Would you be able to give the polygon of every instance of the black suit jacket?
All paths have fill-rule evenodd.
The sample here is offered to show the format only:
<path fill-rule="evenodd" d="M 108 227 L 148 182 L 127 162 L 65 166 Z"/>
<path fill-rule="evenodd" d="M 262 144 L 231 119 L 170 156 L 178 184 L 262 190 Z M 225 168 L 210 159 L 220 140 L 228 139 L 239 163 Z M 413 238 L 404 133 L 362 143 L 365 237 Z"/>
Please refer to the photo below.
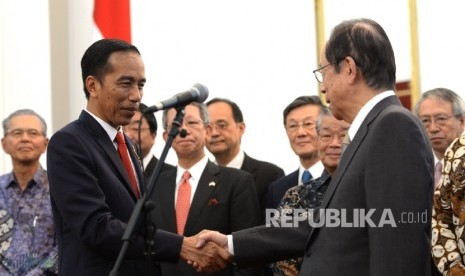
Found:
<path fill-rule="evenodd" d="M 343 155 L 322 202 L 321 209 L 346 210 L 348 219 L 353 218 L 353 211 L 364 210 L 368 213 L 372 209 L 376 211 L 370 218 L 376 226 L 380 225 L 383 212 L 391 213 L 396 226 L 371 227 L 365 223 L 365 227 L 327 227 L 311 228 L 307 222 L 293 228 L 259 227 L 233 233 L 235 260 L 241 264 L 271 261 L 293 256 L 305 255 L 300 272 L 301 275 L 367 275 L 387 275 L 430 275 L 430 254 L 431 216 L 433 185 L 433 158 L 428 138 L 423 127 L 416 117 L 400 105 L 397 97 L 392 96 L 382 100 L 371 110 Z M 406 218 L 410 213 L 416 220 L 409 223 Z"/>
<path fill-rule="evenodd" d="M 225 234 L 255 226 L 259 224 L 259 210 L 252 178 L 250 174 L 236 169 L 221 167 L 209 161 L 201 176 L 192 201 L 184 231 L 184 236 L 192 236 L 206 229 L 218 231 Z M 156 186 L 153 197 L 155 204 L 155 209 L 153 218 L 157 228 L 176 233 L 175 202 L 176 176 L 177 170 L 170 170 L 161 174 L 159 181 Z M 198 275 L 193 269 L 181 260 L 177 264 L 161 263 L 162 275 Z M 215 275 L 233 275 L 233 265 L 229 265 L 225 270 Z M 235 275 L 252 275 L 239 270 Z"/>
<path fill-rule="evenodd" d="M 145 183 L 148 185 L 156 166 L 159 161 L 155 156 L 152 156 L 144 171 L 144 173 Z M 161 172 L 163 172 L 167 170 L 175 169 L 176 167 L 167 163 L 165 163 L 162 165 Z"/>
<path fill-rule="evenodd" d="M 299 172 L 299 168 L 297 170 L 277 180 L 270 184 L 267 195 L 267 201 L 266 208 L 277 208 L 283 197 L 287 191 L 289 189 L 293 187 L 298 185 L 299 179 L 298 180 Z"/>
<path fill-rule="evenodd" d="M 279 167 L 271 163 L 254 159 L 244 153 L 245 157 L 241 169 L 248 172 L 252 174 L 255 182 L 259 204 L 261 212 L 262 221 L 264 221 L 265 211 L 267 198 L 267 194 L 269 186 L 272 182 L 283 177 L 285 172 Z"/>
<path fill-rule="evenodd" d="M 48 145 L 47 160 L 51 197 L 52 208 L 56 230 L 59 252 L 59 274 L 67 276 L 80 275 L 108 275 L 113 266 L 122 245 L 121 239 L 136 202 L 135 196 L 131 188 L 129 179 L 113 143 L 99 123 L 87 112 L 83 111 L 78 119 L 64 127 L 52 136 Z M 144 275 L 146 264 L 144 260 L 144 243 L 142 237 L 138 236 L 128 248 L 125 258 L 118 275 Z M 157 257 L 162 260 L 177 261 L 183 237 L 159 230 L 154 236 Z M 139 161 L 135 156 L 134 147 L 130 140 L 126 138 L 126 142 L 134 165 L 142 193 L 146 192 Z"/>

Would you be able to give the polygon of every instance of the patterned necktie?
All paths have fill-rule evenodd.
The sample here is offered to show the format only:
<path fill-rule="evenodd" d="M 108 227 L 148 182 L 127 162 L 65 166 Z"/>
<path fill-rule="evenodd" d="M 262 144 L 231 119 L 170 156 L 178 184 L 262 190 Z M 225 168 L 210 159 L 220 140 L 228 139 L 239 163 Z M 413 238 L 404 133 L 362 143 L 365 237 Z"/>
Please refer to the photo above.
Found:
<path fill-rule="evenodd" d="M 305 185 L 309 184 L 313 178 L 313 177 L 309 171 L 307 170 L 305 170 L 302 175 L 302 184 Z"/>
<path fill-rule="evenodd" d="M 178 189 L 177 199 L 176 204 L 176 222 L 177 230 L 178 234 L 182 235 L 183 234 L 188 215 L 190 206 L 191 190 L 191 186 L 189 182 L 189 179 L 191 176 L 189 172 L 185 171 L 182 177 L 181 183 Z"/>
<path fill-rule="evenodd" d="M 116 137 L 116 141 L 118 145 L 118 152 L 122 161 L 124 167 L 129 177 L 131 186 L 133 191 L 137 198 L 140 198 L 140 195 L 138 186 L 135 173 L 130 158 L 127 147 L 125 142 L 123 133 L 118 131 Z"/>
<path fill-rule="evenodd" d="M 435 186 L 436 188 L 440 180 L 442 174 L 442 170 L 443 166 L 441 162 L 442 161 L 438 161 L 435 166 L 434 181 Z"/>

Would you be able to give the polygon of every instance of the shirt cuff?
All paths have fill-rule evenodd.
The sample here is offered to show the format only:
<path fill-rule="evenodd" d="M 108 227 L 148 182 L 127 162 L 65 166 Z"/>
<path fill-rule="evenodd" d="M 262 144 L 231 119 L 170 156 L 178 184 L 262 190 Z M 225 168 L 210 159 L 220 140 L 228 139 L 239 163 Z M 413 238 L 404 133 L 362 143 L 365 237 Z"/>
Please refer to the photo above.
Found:
<path fill-rule="evenodd" d="M 234 256 L 234 252 L 233 239 L 232 235 L 227 235 L 228 247 L 229 254 L 232 256 Z"/>

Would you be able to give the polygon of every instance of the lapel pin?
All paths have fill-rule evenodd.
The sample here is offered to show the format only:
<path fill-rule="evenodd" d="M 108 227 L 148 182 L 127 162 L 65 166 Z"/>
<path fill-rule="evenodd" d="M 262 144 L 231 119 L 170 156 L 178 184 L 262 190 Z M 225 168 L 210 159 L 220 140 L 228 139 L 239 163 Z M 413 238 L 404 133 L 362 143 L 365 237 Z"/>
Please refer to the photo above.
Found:
<path fill-rule="evenodd" d="M 209 186 L 215 187 L 216 185 L 216 183 L 215 182 L 211 182 L 210 181 Z"/>

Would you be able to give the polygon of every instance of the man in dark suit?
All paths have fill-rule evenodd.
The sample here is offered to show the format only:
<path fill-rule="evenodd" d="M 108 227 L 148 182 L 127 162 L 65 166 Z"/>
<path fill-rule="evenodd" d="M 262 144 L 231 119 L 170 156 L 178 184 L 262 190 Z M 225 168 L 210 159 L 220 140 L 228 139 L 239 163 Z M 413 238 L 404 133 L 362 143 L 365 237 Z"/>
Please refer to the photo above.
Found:
<path fill-rule="evenodd" d="M 299 255 L 304 257 L 300 275 L 332 275 L 430 275 L 430 260 L 431 217 L 433 182 L 433 159 L 428 138 L 420 121 L 409 111 L 402 107 L 394 93 L 396 68 L 393 50 L 388 37 L 380 25 L 370 19 L 356 19 L 343 22 L 335 27 L 321 57 L 321 67 L 314 72 L 334 116 L 352 123 L 348 132 L 351 142 L 344 152 L 334 176 L 331 181 L 315 219 L 300 223 L 299 227 L 269 227 L 263 226 L 233 233 L 229 238 L 216 232 L 200 235 L 202 240 L 214 240 L 229 250 L 237 264 L 250 264 L 266 262 Z"/>
<path fill-rule="evenodd" d="M 252 176 L 248 173 L 236 169 L 221 167 L 209 161 L 205 153 L 205 135 L 210 129 L 208 114 L 205 104 L 193 103 L 185 106 L 185 115 L 182 126 L 182 134 L 174 139 L 173 144 L 178 160 L 177 170 L 172 170 L 162 173 L 156 187 L 153 198 L 155 203 L 154 220 L 157 228 L 188 236 L 193 235 L 205 229 L 212 229 L 225 234 L 258 225 L 259 221 L 259 208 Z M 162 263 L 161 270 L 163 275 L 196 275 L 196 271 L 184 262 L 179 262 L 178 264 Z M 191 174 L 188 179 L 190 188 L 187 204 L 189 205 L 186 218 L 181 221 L 180 204 L 183 183 L 182 178 L 185 172 Z M 163 112 L 163 125 L 165 129 L 163 136 L 166 141 L 176 114 L 175 108 Z M 257 275 L 249 271 L 237 270 L 231 265 L 220 275 Z"/>
<path fill-rule="evenodd" d="M 214 155 L 216 163 L 222 166 L 230 167 L 243 170 L 252 174 L 255 182 L 262 219 L 264 218 L 266 204 L 267 192 L 270 184 L 274 181 L 284 176 L 284 171 L 279 167 L 271 163 L 255 159 L 247 155 L 241 148 L 241 138 L 245 131 L 245 125 L 242 112 L 237 104 L 227 99 L 214 98 L 207 103 L 208 111 L 212 125 L 211 131 L 207 134 L 206 141 L 206 145 L 209 151 Z"/>
<path fill-rule="evenodd" d="M 159 160 L 155 156 L 151 151 L 154 145 L 157 134 L 157 129 L 158 125 L 154 113 L 148 113 L 144 114 L 141 112 L 147 108 L 146 104 L 140 103 L 138 110 L 134 116 L 132 122 L 128 125 L 123 127 L 124 132 L 132 141 L 136 145 L 138 152 L 142 157 L 143 173 L 147 186 L 149 181 Z M 176 168 L 173 166 L 164 162 L 161 171 L 163 171 Z"/>
<path fill-rule="evenodd" d="M 300 210 L 315 209 L 319 208 L 332 176 L 336 170 L 342 153 L 342 142 L 345 137 L 350 126 L 347 122 L 335 119 L 328 108 L 321 109 L 316 123 L 318 155 L 324 166 L 324 170 L 321 176 L 315 179 L 309 179 L 301 185 L 295 186 L 287 190 L 277 208 L 273 210 L 275 217 L 271 218 L 280 223 L 283 216 L 278 215 L 281 213 L 286 213 Z M 270 267 L 272 275 L 297 275 L 303 259 L 300 257 L 295 259 L 290 259 L 270 264 Z"/>
<path fill-rule="evenodd" d="M 83 83 L 87 106 L 78 119 L 55 133 L 50 140 L 47 155 L 48 174 L 50 187 L 52 209 L 56 231 L 59 254 L 59 275 L 108 275 L 113 266 L 122 245 L 122 237 L 139 195 L 144 195 L 145 187 L 139 160 L 136 155 L 132 142 L 121 131 L 121 126 L 129 124 L 138 108 L 146 81 L 144 64 L 137 48 L 126 42 L 114 39 L 102 39 L 91 45 L 84 54 L 81 61 Z M 201 260 L 202 252 L 197 252 L 194 247 L 196 238 L 189 238 L 159 230 L 152 237 L 157 259 L 176 262 L 180 257 L 186 260 L 196 259 Z M 141 234 L 135 233 L 135 238 L 129 246 L 118 275 L 145 275 L 146 265 L 144 253 L 145 244 Z M 114 144 L 115 136 L 119 144 Z M 209 257 L 210 262 L 215 261 Z"/>
<path fill-rule="evenodd" d="M 298 185 L 302 185 L 304 176 L 311 178 L 306 181 L 319 178 L 323 172 L 324 167 L 318 155 L 317 142 L 316 122 L 321 110 L 324 106 L 319 96 L 300 96 L 293 101 L 283 110 L 283 117 L 284 125 L 289 141 L 291 147 L 295 154 L 299 157 L 300 165 L 297 170 L 275 181 L 270 185 L 267 196 L 267 208 L 276 208 L 280 202 L 287 190 Z M 309 172 L 304 175 L 305 170 Z"/>

